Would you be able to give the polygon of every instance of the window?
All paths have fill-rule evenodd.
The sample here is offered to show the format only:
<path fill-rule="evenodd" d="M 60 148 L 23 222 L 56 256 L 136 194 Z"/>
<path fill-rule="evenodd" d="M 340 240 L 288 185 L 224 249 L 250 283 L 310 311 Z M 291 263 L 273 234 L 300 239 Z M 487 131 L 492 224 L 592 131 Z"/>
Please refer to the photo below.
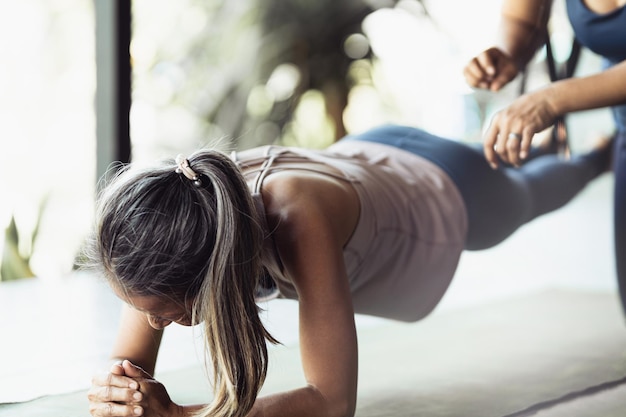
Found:
<path fill-rule="evenodd" d="M 95 185 L 95 118 L 94 105 L 95 79 L 93 3 L 88 0 L 21 0 L 0 5 L 0 53 L 2 57 L 0 68 L 0 191 L 0 222 L 6 226 L 14 215 L 19 234 L 19 248 L 22 258 L 32 254 L 29 264 L 34 274 L 44 279 L 54 279 L 62 276 L 71 270 L 77 252 L 90 226 Z M 34 231 L 41 211 L 39 229 Z M 31 234 L 36 234 L 31 244 Z"/>

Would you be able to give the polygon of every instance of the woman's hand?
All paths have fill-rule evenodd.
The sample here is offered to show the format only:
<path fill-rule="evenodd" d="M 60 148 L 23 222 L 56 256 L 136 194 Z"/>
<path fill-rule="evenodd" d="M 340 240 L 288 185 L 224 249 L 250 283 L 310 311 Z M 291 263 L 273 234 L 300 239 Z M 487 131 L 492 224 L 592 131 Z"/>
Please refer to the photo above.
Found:
<path fill-rule="evenodd" d="M 89 407 L 91 415 L 95 417 L 115 417 L 138 416 L 143 415 L 143 408 L 138 404 L 143 398 L 143 394 L 139 391 L 140 387 L 139 382 L 125 375 L 124 369 L 120 364 L 116 364 L 111 367 L 110 372 L 101 374 L 94 377 L 92 381 L 92 386 L 88 393 Z"/>
<path fill-rule="evenodd" d="M 493 47 L 484 51 L 470 61 L 465 67 L 463 71 L 466 81 L 471 87 L 486 89 L 493 91 L 498 91 L 517 76 L 519 71 L 511 56 L 510 56 L 498 48 Z"/>
<path fill-rule="evenodd" d="M 142 369 L 125 359 L 121 364 L 113 366 L 110 373 L 102 377 L 94 377 L 94 384 L 88 395 L 90 402 L 90 412 L 95 417 L 129 417 L 133 416 L 154 417 L 173 417 L 182 415 L 183 409 L 172 401 L 164 386 Z"/>
<path fill-rule="evenodd" d="M 515 166 L 519 166 L 522 160 L 527 157 L 534 135 L 552 125 L 559 115 L 551 102 L 550 87 L 535 92 L 526 94 L 518 98 L 507 107 L 501 110 L 494 115 L 486 132 L 483 145 L 486 159 L 494 169 L 498 167 L 499 159 Z"/>
<path fill-rule="evenodd" d="M 171 417 L 182 416 L 183 408 L 172 401 L 163 384 L 154 379 L 151 375 L 138 366 L 134 365 L 129 360 L 124 360 L 121 365 L 127 377 L 133 378 L 139 385 L 139 391 L 144 395 L 141 400 L 136 402 L 143 410 L 142 417 Z"/>

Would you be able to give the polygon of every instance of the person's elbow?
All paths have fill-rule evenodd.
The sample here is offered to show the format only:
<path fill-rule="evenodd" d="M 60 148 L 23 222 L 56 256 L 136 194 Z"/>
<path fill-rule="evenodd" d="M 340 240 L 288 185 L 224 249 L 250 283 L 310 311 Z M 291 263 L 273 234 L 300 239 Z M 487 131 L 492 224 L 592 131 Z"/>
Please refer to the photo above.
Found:
<path fill-rule="evenodd" d="M 346 401 L 344 405 L 340 407 L 338 412 L 337 416 L 348 417 L 353 417 L 355 416 L 356 406 L 356 402 L 354 401 Z"/>
<path fill-rule="evenodd" d="M 325 412 L 324 415 L 330 417 L 354 417 L 356 409 L 356 395 L 334 394 L 325 393 L 313 385 L 309 385 L 309 388 L 316 392 L 317 396 L 323 399 Z"/>
<path fill-rule="evenodd" d="M 328 415 L 334 417 L 354 417 L 356 409 L 356 401 L 352 401 L 347 398 L 341 398 L 343 399 L 336 400 L 332 402 L 329 407 L 330 411 Z"/>

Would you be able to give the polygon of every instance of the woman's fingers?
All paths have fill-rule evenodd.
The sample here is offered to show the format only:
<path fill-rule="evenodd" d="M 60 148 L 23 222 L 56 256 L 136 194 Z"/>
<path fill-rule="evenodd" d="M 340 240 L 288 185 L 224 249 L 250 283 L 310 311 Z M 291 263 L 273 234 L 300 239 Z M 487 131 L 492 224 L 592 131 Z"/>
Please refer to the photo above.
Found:
<path fill-rule="evenodd" d="M 486 50 L 472 59 L 465 67 L 463 71 L 464 76 L 468 85 L 477 88 L 489 89 L 492 81 L 497 72 L 497 68 L 495 60 L 493 58 L 493 50 Z"/>
<path fill-rule="evenodd" d="M 111 373 L 96 375 L 92 381 L 92 386 L 87 395 L 90 405 L 90 412 L 93 417 L 118 417 L 139 416 L 143 415 L 143 408 L 137 404 L 144 399 L 144 395 L 139 391 L 139 383 L 128 377 Z"/>
<path fill-rule="evenodd" d="M 520 134 L 513 130 L 502 130 L 500 131 L 496 128 L 492 128 L 485 137 L 484 146 L 484 153 L 487 160 L 494 169 L 498 167 L 500 161 L 519 167 L 528 156 L 534 132 L 527 130 Z"/>
<path fill-rule="evenodd" d="M 93 417 L 119 417 L 140 416 L 144 414 L 144 409 L 140 404 L 145 398 L 145 394 L 139 391 L 140 387 L 140 380 L 135 380 L 128 374 L 130 362 L 126 363 L 123 362 L 118 364 L 114 364 L 108 373 L 102 373 L 93 377 L 92 382 L 92 386 L 87 395 L 90 405 L 90 412 Z M 131 370 L 137 373 L 141 370 L 136 367 Z"/>
<path fill-rule="evenodd" d="M 498 159 L 516 166 L 519 166 L 529 153 L 534 135 L 547 127 L 554 122 L 555 114 L 551 109 L 550 103 L 546 98 L 546 93 L 541 91 L 524 95 L 516 99 L 507 107 L 499 111 L 492 117 L 490 125 L 485 135 L 484 149 L 485 157 L 493 167 L 497 166 Z"/>
<path fill-rule="evenodd" d="M 520 166 L 523 159 L 521 155 L 523 142 L 530 140 L 524 138 L 524 136 L 513 129 L 506 129 L 500 130 L 495 126 L 490 129 L 485 139 L 484 146 L 485 157 L 493 169 L 497 168 L 500 161 L 509 164 L 516 166 Z"/>
<path fill-rule="evenodd" d="M 506 138 L 505 145 L 506 160 L 511 164 L 515 166 L 519 166 L 521 164 L 520 153 L 522 138 L 522 134 L 515 132 L 509 132 Z"/>
<path fill-rule="evenodd" d="M 109 402 L 107 403 L 90 403 L 90 414 L 95 417 L 134 417 L 143 415 L 143 407 L 136 405 L 132 405 L 118 404 Z"/>
<path fill-rule="evenodd" d="M 483 144 L 483 148 L 485 157 L 487 161 L 494 170 L 499 166 L 498 156 L 495 151 L 497 139 L 498 139 L 498 132 L 496 126 L 492 123 L 486 132 Z"/>
<path fill-rule="evenodd" d="M 531 146 L 532 141 L 534 137 L 534 132 L 528 130 L 524 130 L 520 147 L 519 157 L 523 160 L 527 158 L 529 154 Z"/>
<path fill-rule="evenodd" d="M 485 157 L 493 169 L 498 167 L 500 162 L 502 162 L 516 166 L 520 166 L 524 159 L 527 155 L 533 135 L 532 131 L 528 130 L 524 130 L 520 127 L 512 128 L 501 122 L 496 115 L 485 135 L 483 146 Z"/>
<path fill-rule="evenodd" d="M 509 55 L 497 48 L 493 47 L 484 51 L 472 59 L 464 68 L 463 73 L 467 83 L 472 87 L 488 89 L 492 91 L 498 91 L 518 75 L 518 68 Z"/>
<path fill-rule="evenodd" d="M 549 87 L 519 96 L 510 105 L 499 111 L 492 117 L 490 125 L 485 134 L 484 149 L 485 157 L 492 167 L 496 168 L 499 160 L 517 166 L 528 156 L 534 135 L 550 126 L 559 114 L 556 110 L 552 98 L 554 94 Z"/>
<path fill-rule="evenodd" d="M 509 156 L 507 147 L 508 143 L 508 129 L 506 130 L 502 130 L 498 131 L 497 136 L 495 147 L 495 151 L 499 159 L 500 160 L 505 163 L 509 163 Z"/>
<path fill-rule="evenodd" d="M 482 71 L 490 81 L 496 74 L 497 70 L 496 65 L 496 61 L 494 58 L 496 55 L 496 49 L 488 49 L 476 57 L 476 61 L 480 67 Z"/>
<path fill-rule="evenodd" d="M 116 386 L 104 385 L 106 386 L 93 386 L 88 393 L 88 398 L 90 402 L 121 402 L 128 403 L 141 401 L 143 398 L 143 394 L 135 389 L 114 387 Z"/>
<path fill-rule="evenodd" d="M 134 364 L 128 360 L 124 360 L 120 365 L 122 368 L 126 376 L 134 378 L 145 378 L 150 379 L 153 377 L 140 367 Z"/>
<path fill-rule="evenodd" d="M 110 386 L 122 388 L 138 389 L 139 385 L 137 381 L 129 377 L 122 375 L 118 375 L 111 373 L 102 373 L 93 377 L 92 381 L 92 385 L 97 386 Z"/>
<path fill-rule="evenodd" d="M 125 373 L 122 364 L 122 360 L 111 365 L 110 372 L 111 373 L 117 375 L 124 375 Z"/>
<path fill-rule="evenodd" d="M 464 69 L 463 72 L 465 79 L 468 85 L 475 88 L 482 88 L 486 89 L 489 88 L 489 80 L 487 76 L 487 73 L 483 70 L 478 61 L 477 58 L 475 58 L 467 64 Z"/>

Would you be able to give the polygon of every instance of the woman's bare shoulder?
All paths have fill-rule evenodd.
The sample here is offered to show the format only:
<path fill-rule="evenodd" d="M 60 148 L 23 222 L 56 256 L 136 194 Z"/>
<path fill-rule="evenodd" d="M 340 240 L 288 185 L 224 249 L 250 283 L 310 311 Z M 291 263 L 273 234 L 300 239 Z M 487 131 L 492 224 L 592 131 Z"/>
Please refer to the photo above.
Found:
<path fill-rule="evenodd" d="M 333 237 L 343 246 L 352 233 L 358 220 L 360 208 L 358 196 L 352 185 L 348 182 L 319 173 L 291 170 L 271 174 L 264 183 L 262 194 L 269 227 L 275 230 L 279 228 L 288 228 L 295 233 L 301 233 L 312 228 L 318 228 L 325 224 L 332 232 Z"/>

